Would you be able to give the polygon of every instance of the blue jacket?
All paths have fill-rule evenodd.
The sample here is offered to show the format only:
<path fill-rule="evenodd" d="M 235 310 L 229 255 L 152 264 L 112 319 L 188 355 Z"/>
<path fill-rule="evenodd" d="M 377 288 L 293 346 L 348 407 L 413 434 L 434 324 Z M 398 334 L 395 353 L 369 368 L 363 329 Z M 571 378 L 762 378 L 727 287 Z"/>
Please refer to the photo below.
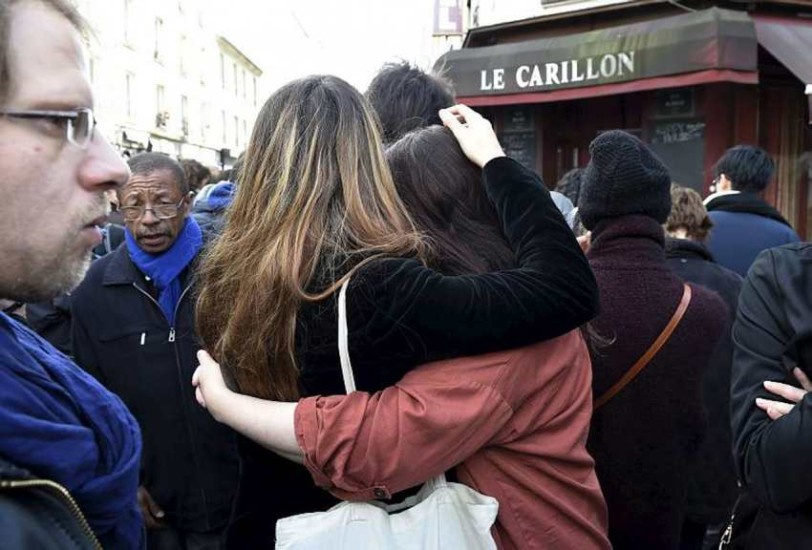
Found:
<path fill-rule="evenodd" d="M 779 221 L 753 213 L 722 211 L 710 211 L 709 215 L 714 224 L 708 243 L 710 252 L 719 264 L 738 273 L 744 277 L 757 256 L 763 250 L 800 241 L 799 237 L 791 227 Z"/>
<path fill-rule="evenodd" d="M 225 210 L 232 202 L 235 190 L 234 183 L 227 181 L 221 181 L 204 187 L 195 198 L 192 210 L 192 214 L 204 233 L 204 241 L 208 241 L 213 237 L 219 234 L 223 227 Z"/>

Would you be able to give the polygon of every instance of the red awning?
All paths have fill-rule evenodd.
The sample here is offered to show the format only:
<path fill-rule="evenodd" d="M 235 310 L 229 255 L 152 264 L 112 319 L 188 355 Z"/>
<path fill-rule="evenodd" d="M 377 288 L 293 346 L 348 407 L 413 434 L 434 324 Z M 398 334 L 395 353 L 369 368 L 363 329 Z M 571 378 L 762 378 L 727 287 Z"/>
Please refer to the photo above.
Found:
<path fill-rule="evenodd" d="M 812 126 L 812 21 L 760 15 L 753 15 L 758 42 L 805 84 L 805 90 L 808 100 L 808 121 Z"/>
<path fill-rule="evenodd" d="M 755 14 L 751 16 L 754 20 L 758 42 L 802 81 L 806 85 L 812 84 L 812 20 L 793 19 Z"/>
<path fill-rule="evenodd" d="M 492 106 L 554 102 L 622 94 L 661 89 L 681 87 L 718 82 L 730 82 L 742 84 L 758 84 L 758 72 L 723 70 L 707 70 L 698 72 L 664 77 L 660 77 L 636 80 L 622 83 L 531 93 L 488 96 L 478 96 L 458 97 L 457 100 L 470 106 Z"/>

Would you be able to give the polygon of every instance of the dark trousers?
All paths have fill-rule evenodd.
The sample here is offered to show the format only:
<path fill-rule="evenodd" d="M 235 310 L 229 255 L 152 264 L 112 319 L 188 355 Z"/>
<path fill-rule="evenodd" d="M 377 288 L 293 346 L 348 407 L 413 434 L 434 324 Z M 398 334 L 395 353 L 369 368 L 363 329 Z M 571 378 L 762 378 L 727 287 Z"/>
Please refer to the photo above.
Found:
<path fill-rule="evenodd" d="M 680 545 L 680 550 L 717 550 L 720 541 L 722 532 L 726 526 L 726 524 L 707 525 L 694 522 L 686 519 L 683 524 Z"/>
<path fill-rule="evenodd" d="M 170 527 L 147 530 L 147 550 L 223 550 L 225 547 L 225 530 L 218 531 L 207 533 L 193 533 L 180 531 Z"/>

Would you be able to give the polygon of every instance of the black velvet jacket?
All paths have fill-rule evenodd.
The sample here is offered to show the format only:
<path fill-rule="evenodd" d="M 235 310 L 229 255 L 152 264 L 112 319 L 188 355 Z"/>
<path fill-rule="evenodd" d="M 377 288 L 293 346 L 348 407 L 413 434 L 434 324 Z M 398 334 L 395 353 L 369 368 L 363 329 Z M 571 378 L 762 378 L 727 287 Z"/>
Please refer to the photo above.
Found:
<path fill-rule="evenodd" d="M 597 312 L 598 296 L 594 276 L 572 233 L 538 176 L 510 158 L 497 158 L 488 163 L 483 170 L 484 185 L 502 223 L 505 235 L 516 255 L 516 269 L 470 276 L 445 276 L 411 259 L 396 258 L 377 261 L 360 270 L 351 280 L 347 295 L 349 349 L 357 384 L 360 390 L 375 391 L 393 384 L 416 365 L 445 358 L 472 355 L 519 347 L 563 334 L 589 321 Z M 257 446 L 242 441 L 243 475 L 228 545 L 233 548 L 272 542 L 275 519 L 297 513 L 321 509 L 331 502 L 330 496 L 314 486 L 305 468 L 285 462 Z M 321 302 L 305 305 L 298 314 L 297 347 L 303 395 L 344 394 L 337 344 L 336 294 Z"/>

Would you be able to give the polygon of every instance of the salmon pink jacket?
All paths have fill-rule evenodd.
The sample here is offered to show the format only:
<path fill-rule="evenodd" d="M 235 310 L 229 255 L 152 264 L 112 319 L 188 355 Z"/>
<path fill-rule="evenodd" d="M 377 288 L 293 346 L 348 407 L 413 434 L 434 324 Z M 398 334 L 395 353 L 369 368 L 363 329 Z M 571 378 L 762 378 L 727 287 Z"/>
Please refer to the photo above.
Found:
<path fill-rule="evenodd" d="M 382 499 L 454 468 L 458 481 L 498 500 L 499 511 L 493 534 L 501 549 L 610 549 L 607 534 L 607 512 L 592 460 L 585 447 L 592 411 L 591 368 L 588 350 L 579 330 L 557 338 L 518 349 L 427 364 L 409 372 L 398 384 L 373 394 L 358 391 L 346 396 L 310 397 L 300 400 L 295 413 L 296 438 L 305 456 L 304 463 L 317 484 L 343 500 Z"/>

